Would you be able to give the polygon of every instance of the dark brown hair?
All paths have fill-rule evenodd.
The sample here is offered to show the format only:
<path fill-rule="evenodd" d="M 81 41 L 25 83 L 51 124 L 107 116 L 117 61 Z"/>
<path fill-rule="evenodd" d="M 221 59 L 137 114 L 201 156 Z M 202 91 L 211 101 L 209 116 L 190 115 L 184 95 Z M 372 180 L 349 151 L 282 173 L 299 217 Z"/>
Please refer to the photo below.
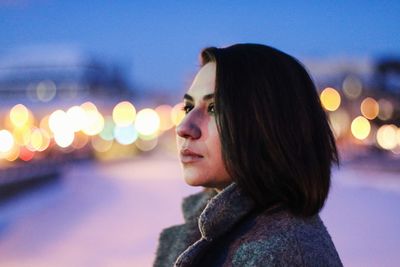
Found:
<path fill-rule="evenodd" d="M 332 162 L 339 163 L 335 141 L 319 99 L 314 83 L 305 69 L 295 58 L 269 46 L 254 44 L 238 44 L 224 48 L 207 47 L 201 52 L 202 65 L 212 62 L 216 62 L 216 77 L 215 100 L 216 118 L 222 146 L 222 156 L 228 172 L 241 188 L 248 192 L 260 207 L 265 208 L 275 204 L 285 205 L 294 215 L 310 216 L 318 213 L 323 206 L 327 197 L 330 185 L 331 166 Z"/>

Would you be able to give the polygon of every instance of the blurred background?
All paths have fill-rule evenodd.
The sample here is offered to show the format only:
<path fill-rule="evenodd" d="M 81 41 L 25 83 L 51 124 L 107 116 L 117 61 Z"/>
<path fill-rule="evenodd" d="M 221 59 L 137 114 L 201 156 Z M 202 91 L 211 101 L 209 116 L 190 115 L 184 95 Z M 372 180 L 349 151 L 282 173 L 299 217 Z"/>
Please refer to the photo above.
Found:
<path fill-rule="evenodd" d="M 202 189 L 188 187 L 182 180 L 176 153 L 174 128 L 182 118 L 181 99 L 198 69 L 198 55 L 202 48 L 209 46 L 225 46 L 242 42 L 262 43 L 273 46 L 300 59 L 312 75 L 334 132 L 340 152 L 342 166 L 333 170 L 332 190 L 326 205 L 321 214 L 345 266 L 395 266 L 399 263 L 400 226 L 400 2 L 396 1 L 272 1 L 120 1 L 108 2 L 33 0 L 0 0 L 0 266 L 151 266 L 161 229 L 184 221 L 179 211 L 181 198 Z"/>

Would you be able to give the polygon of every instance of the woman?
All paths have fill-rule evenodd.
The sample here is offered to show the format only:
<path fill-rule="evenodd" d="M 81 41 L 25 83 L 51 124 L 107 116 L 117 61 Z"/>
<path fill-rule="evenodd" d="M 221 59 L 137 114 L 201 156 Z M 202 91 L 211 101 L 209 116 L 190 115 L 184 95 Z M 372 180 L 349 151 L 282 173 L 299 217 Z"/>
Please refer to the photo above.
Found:
<path fill-rule="evenodd" d="M 185 180 L 189 185 L 206 187 L 205 191 L 188 197 L 183 201 L 184 224 L 169 228 L 161 232 L 155 266 L 342 266 L 334 245 L 318 214 L 323 206 L 329 192 L 331 163 L 339 163 L 334 139 L 314 85 L 306 71 L 296 59 L 271 47 L 255 44 L 239 44 L 224 48 L 207 48 L 201 53 L 202 65 L 184 99 L 185 118 L 177 128 L 177 142 Z"/>

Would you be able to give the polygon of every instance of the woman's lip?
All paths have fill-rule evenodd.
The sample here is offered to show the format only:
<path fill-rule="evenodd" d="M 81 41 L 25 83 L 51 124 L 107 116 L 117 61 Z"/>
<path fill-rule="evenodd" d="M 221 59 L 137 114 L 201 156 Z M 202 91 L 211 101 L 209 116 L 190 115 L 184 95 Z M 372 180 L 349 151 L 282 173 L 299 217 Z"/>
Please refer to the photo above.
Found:
<path fill-rule="evenodd" d="M 192 151 L 188 149 L 182 149 L 180 153 L 180 159 L 182 163 L 193 163 L 198 161 L 202 159 L 203 157 L 203 156 Z"/>

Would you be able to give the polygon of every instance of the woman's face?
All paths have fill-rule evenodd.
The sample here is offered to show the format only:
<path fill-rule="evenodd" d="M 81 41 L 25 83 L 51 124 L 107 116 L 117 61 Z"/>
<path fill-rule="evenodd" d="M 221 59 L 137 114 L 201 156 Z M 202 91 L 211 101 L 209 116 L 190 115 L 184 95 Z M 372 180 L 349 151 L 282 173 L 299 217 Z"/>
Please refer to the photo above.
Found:
<path fill-rule="evenodd" d="M 216 64 L 211 62 L 205 65 L 200 69 L 187 93 L 184 95 L 184 108 L 186 113 L 185 117 L 176 129 L 178 150 L 183 169 L 184 178 L 188 185 L 209 187 L 218 189 L 222 189 L 230 183 L 231 179 L 226 170 L 222 159 L 220 138 L 217 129 L 214 111 L 214 94 L 216 70 Z"/>

